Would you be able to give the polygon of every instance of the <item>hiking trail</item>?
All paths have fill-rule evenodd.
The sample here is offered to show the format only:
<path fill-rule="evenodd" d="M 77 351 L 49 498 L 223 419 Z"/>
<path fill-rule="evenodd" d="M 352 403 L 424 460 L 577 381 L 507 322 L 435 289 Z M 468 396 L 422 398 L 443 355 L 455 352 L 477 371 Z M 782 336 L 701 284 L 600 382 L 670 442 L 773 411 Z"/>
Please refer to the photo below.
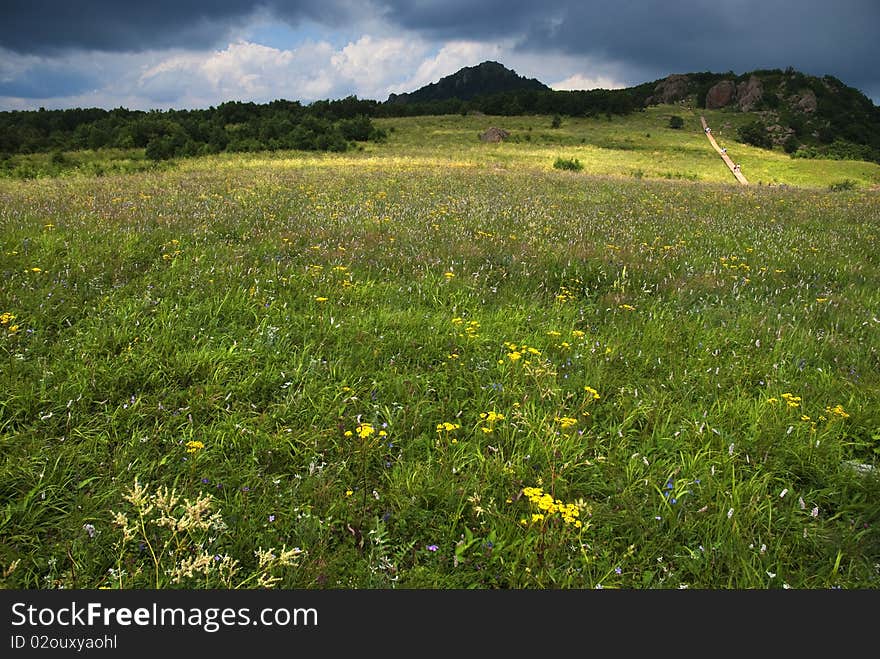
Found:
<path fill-rule="evenodd" d="M 705 117 L 701 115 L 700 119 L 703 127 L 704 132 L 714 148 L 719 154 L 732 173 L 741 184 L 748 185 L 748 182 L 740 170 L 726 153 L 726 150 L 721 148 L 716 141 L 710 130 L 706 121 Z"/>

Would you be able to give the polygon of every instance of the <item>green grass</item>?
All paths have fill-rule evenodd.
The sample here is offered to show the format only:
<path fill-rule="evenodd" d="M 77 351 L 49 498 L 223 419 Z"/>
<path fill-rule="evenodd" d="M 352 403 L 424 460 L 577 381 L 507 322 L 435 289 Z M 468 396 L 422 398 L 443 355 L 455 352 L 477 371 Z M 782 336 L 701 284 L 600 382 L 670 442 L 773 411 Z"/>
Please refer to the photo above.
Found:
<path fill-rule="evenodd" d="M 736 184 L 735 179 L 704 136 L 699 115 L 705 115 L 719 143 L 724 146 L 752 185 L 795 187 L 826 190 L 833 186 L 850 185 L 857 189 L 876 189 L 880 184 L 880 165 L 871 162 L 790 158 L 780 147 L 770 151 L 738 143 L 736 129 L 754 119 L 753 114 L 719 110 L 705 110 L 671 106 L 653 106 L 625 117 L 565 118 L 559 128 L 552 128 L 550 116 L 499 117 L 474 115 L 464 117 L 457 115 L 375 119 L 375 124 L 389 133 L 384 143 L 364 143 L 345 155 L 281 151 L 245 155 L 223 153 L 217 157 L 156 163 L 145 159 L 144 149 L 88 151 L 65 153 L 59 162 L 56 154 L 17 155 L 0 162 L 0 177 L 19 179 L 108 175 L 193 168 L 201 171 L 209 161 L 215 168 L 261 167 L 270 163 L 276 168 L 296 168 L 323 162 L 329 166 L 382 168 L 392 165 L 438 167 L 551 171 L 558 160 L 578 160 L 583 166 L 583 174 L 610 178 L 674 180 Z M 504 127 L 512 136 L 501 144 L 482 144 L 478 135 L 491 126 Z M 685 123 L 682 129 L 669 129 L 669 116 L 681 116 Z"/>
<path fill-rule="evenodd" d="M 422 159 L 428 155 L 484 167 L 550 170 L 557 157 L 580 159 L 586 174 L 626 178 L 681 179 L 708 182 L 735 183 L 735 179 L 706 139 L 700 123 L 700 114 L 705 116 L 717 140 L 740 165 L 750 183 L 756 185 L 781 185 L 825 189 L 832 183 L 851 179 L 858 187 L 869 188 L 880 185 L 880 165 L 868 162 L 794 159 L 780 149 L 766 150 L 738 143 L 737 127 L 752 120 L 754 115 L 720 110 L 688 109 L 676 106 L 653 106 L 629 116 L 606 118 L 565 118 L 560 128 L 551 129 L 551 118 L 542 116 L 516 117 L 460 116 L 377 119 L 376 124 L 389 131 L 388 144 L 366 146 L 367 153 Z M 479 143 L 478 134 L 490 126 L 506 128 L 512 137 L 502 144 Z M 681 116 L 686 124 L 682 129 L 669 129 L 669 116 L 673 114 Z"/>
<path fill-rule="evenodd" d="M 23 154 L 0 157 L 0 177 L 22 180 L 51 177 L 84 175 L 89 176 L 98 176 L 164 170 L 174 166 L 173 162 L 157 162 L 146 159 L 144 149 L 101 149 L 66 152 Z"/>
<path fill-rule="evenodd" d="M 876 472 L 862 473 L 852 465 L 875 465 L 880 444 L 880 260 L 876 165 L 793 160 L 737 146 L 748 177 L 748 153 L 778 178 L 791 163 L 790 188 L 736 185 L 701 133 L 664 128 L 669 114 L 658 110 L 628 120 L 566 120 L 555 130 L 546 118 L 507 118 L 502 126 L 532 140 L 485 146 L 475 136 L 497 117 L 395 119 L 388 143 L 343 155 L 269 154 L 191 159 L 168 171 L 0 182 L 0 398 L 0 572 L 5 587 L 566 588 L 877 588 L 880 514 Z M 822 172 L 834 166 L 857 187 L 832 193 Z M 556 157 L 578 159 L 581 172 L 553 170 Z M 722 115 L 709 119 L 724 144 Z"/>

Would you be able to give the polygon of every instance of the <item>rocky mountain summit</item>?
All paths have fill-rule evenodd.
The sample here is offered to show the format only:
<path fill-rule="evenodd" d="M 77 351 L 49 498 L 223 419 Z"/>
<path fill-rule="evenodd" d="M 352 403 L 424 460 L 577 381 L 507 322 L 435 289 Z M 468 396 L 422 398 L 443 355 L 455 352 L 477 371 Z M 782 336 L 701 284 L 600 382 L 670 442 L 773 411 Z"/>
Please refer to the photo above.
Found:
<path fill-rule="evenodd" d="M 485 61 L 475 66 L 462 68 L 458 71 L 409 93 L 391 94 L 386 102 L 390 104 L 416 103 L 446 100 L 452 98 L 463 100 L 469 100 L 477 96 L 519 91 L 551 91 L 548 86 L 534 78 L 530 79 L 523 76 L 495 61 Z"/>

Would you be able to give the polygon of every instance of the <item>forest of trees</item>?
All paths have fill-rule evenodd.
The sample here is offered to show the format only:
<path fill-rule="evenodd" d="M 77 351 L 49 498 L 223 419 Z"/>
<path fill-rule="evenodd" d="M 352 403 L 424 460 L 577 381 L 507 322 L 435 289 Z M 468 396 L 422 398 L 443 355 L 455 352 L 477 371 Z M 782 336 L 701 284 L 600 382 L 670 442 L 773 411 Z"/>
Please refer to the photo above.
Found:
<path fill-rule="evenodd" d="M 228 152 L 291 149 L 330 151 L 345 151 L 355 142 L 384 139 L 384 133 L 373 125 L 369 115 L 375 103 L 349 98 L 336 101 L 320 101 L 307 106 L 295 101 L 278 100 L 267 104 L 244 102 L 229 102 L 204 110 L 139 111 L 121 108 L 106 110 L 94 108 L 80 109 L 0 112 L 0 154 L 16 154 L 110 148 L 143 148 L 149 160 L 163 160 L 176 157 Z"/>
<path fill-rule="evenodd" d="M 468 100 L 454 98 L 424 102 L 410 102 L 406 103 L 388 102 L 377 105 L 371 116 L 400 116 L 462 114 L 470 112 L 480 112 L 490 115 L 508 116 L 525 115 L 559 115 L 573 117 L 591 117 L 603 115 L 625 115 L 644 107 L 644 97 L 640 92 L 640 88 L 628 89 L 576 91 L 562 91 L 525 89 L 478 96 Z"/>

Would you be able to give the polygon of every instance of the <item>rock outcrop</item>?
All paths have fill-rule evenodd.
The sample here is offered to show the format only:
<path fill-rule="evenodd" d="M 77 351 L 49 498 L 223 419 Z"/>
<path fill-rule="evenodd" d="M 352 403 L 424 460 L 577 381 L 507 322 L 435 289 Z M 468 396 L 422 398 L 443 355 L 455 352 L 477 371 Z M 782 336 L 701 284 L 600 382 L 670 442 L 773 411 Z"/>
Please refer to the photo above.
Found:
<path fill-rule="evenodd" d="M 737 106 L 741 111 L 748 112 L 756 108 L 763 99 L 763 86 L 759 78 L 753 75 L 747 81 L 743 81 L 737 86 L 736 93 Z"/>
<path fill-rule="evenodd" d="M 757 77 L 753 75 L 747 80 L 741 82 L 737 85 L 733 80 L 722 80 L 710 88 L 706 96 L 705 105 L 707 109 L 717 109 L 727 107 L 735 104 L 738 110 L 749 112 L 753 110 L 759 105 L 763 98 L 764 91 L 762 81 Z"/>
<path fill-rule="evenodd" d="M 690 80 L 689 76 L 681 74 L 671 74 L 661 81 L 655 86 L 653 95 L 647 99 L 647 104 L 671 104 L 686 98 L 689 91 Z"/>
<path fill-rule="evenodd" d="M 793 105 L 800 111 L 809 114 L 815 113 L 818 106 L 817 98 L 812 89 L 805 89 L 793 98 Z"/>
<path fill-rule="evenodd" d="M 705 105 L 707 109 L 717 109 L 725 107 L 733 103 L 736 97 L 737 87 L 733 80 L 722 80 L 710 88 L 706 96 Z"/>

